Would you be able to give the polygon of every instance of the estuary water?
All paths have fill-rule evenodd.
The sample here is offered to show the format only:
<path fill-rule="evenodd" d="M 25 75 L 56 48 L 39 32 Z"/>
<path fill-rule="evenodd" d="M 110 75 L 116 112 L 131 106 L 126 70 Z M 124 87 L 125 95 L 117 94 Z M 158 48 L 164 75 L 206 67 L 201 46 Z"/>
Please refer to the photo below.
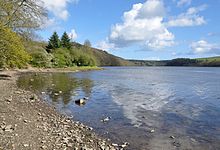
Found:
<path fill-rule="evenodd" d="M 111 139 L 114 143 L 121 144 L 128 141 L 129 145 L 126 149 L 135 150 L 178 150 L 182 149 L 203 150 L 220 150 L 220 68 L 186 67 L 106 67 L 105 70 L 73 73 L 31 73 L 22 75 L 17 82 L 18 86 L 22 88 L 34 91 L 50 104 L 56 107 L 58 111 L 74 118 L 74 119 L 94 128 L 99 135 Z M 75 104 L 75 100 L 84 97 L 89 98 L 84 105 L 79 106 Z M 109 116 L 110 120 L 105 122 L 101 121 Z"/>

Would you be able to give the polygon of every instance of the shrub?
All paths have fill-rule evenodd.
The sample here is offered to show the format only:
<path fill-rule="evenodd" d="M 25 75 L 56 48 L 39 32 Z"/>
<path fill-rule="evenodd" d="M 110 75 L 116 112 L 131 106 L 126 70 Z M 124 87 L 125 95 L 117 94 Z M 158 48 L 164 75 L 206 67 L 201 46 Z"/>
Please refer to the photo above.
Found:
<path fill-rule="evenodd" d="M 31 58 L 27 53 L 23 45 L 20 37 L 14 32 L 10 29 L 6 27 L 4 27 L 0 22 L 0 67 L 3 68 L 21 68 L 25 67 L 30 60 Z"/>

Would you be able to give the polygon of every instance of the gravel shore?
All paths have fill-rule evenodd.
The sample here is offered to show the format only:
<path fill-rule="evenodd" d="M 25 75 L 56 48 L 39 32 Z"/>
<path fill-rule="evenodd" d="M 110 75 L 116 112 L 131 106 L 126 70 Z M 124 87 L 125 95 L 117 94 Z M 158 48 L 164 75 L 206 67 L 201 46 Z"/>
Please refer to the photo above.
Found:
<path fill-rule="evenodd" d="M 79 122 L 75 122 L 71 119 L 58 113 L 55 109 L 42 100 L 41 100 L 33 93 L 29 91 L 25 91 L 20 89 L 16 87 L 16 82 L 19 72 L 17 71 L 0 71 L 0 150 L 8 150 L 12 149 L 19 150 L 36 150 L 40 149 L 57 150 L 71 149 L 72 150 L 110 150 L 119 149 L 112 146 L 109 140 L 105 140 L 94 133 L 92 128 L 86 126 Z"/>

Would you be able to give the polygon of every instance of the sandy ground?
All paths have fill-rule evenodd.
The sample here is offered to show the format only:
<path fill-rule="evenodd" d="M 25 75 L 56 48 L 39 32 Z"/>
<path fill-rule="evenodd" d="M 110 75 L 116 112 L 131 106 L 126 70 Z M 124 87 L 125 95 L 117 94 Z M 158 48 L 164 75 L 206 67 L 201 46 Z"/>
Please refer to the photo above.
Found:
<path fill-rule="evenodd" d="M 86 126 L 78 122 L 75 122 L 65 116 L 59 114 L 55 109 L 48 105 L 44 101 L 40 100 L 37 96 L 29 91 L 25 91 L 17 88 L 16 84 L 16 80 L 18 76 L 19 72 L 17 71 L 0 71 L 0 150 L 8 150 L 12 149 L 19 150 L 39 150 L 37 149 L 60 150 L 68 149 L 75 150 L 107 150 L 122 149 L 118 147 L 113 147 L 109 140 L 106 140 L 99 137 L 92 131 L 92 128 Z M 45 71 L 56 71 L 54 70 L 42 70 Z M 28 70 L 22 70 L 23 73 Z"/>

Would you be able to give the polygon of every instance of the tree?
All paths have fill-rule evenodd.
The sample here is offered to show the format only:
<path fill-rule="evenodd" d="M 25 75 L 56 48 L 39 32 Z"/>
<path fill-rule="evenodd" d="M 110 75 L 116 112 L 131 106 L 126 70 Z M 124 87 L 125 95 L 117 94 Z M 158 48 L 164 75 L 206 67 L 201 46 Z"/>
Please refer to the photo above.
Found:
<path fill-rule="evenodd" d="M 61 46 L 65 48 L 70 49 L 71 47 L 70 39 L 67 33 L 65 32 L 64 32 L 61 38 Z"/>
<path fill-rule="evenodd" d="M 85 39 L 84 46 L 91 47 L 91 42 L 87 39 L 86 41 Z"/>
<path fill-rule="evenodd" d="M 0 23 L 0 38 L 1 36 L 0 43 L 0 68 L 20 68 L 25 67 L 30 60 L 31 58 L 27 53 L 25 50 L 25 49 L 20 38 L 15 32 L 11 31 L 11 29 L 6 27 Z"/>
<path fill-rule="evenodd" d="M 46 46 L 47 52 L 51 52 L 52 49 L 60 48 L 60 42 L 59 37 L 57 33 L 58 32 L 54 32 L 52 36 L 50 38 L 48 44 L 47 48 Z"/>
<path fill-rule="evenodd" d="M 10 28 L 14 31 L 20 34 L 22 34 L 28 32 L 33 29 L 37 29 L 40 28 L 47 18 L 47 12 L 45 8 L 43 6 L 43 2 L 40 0 L 1 0 L 0 3 L 0 22 L 2 22 L 3 26 L 9 27 Z"/>

